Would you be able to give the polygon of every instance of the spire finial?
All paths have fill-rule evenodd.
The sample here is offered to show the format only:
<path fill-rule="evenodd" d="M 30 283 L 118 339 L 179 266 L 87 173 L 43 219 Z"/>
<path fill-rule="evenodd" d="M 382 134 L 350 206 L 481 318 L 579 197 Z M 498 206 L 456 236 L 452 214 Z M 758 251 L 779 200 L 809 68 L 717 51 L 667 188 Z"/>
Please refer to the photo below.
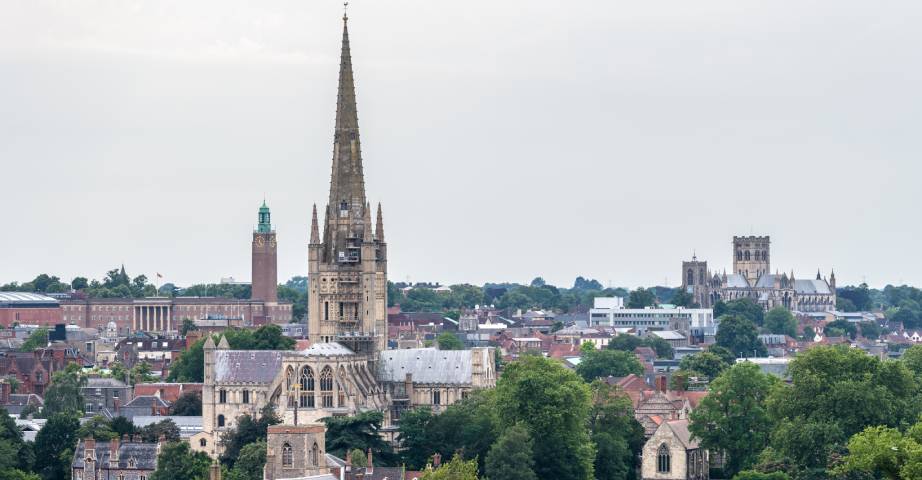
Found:
<path fill-rule="evenodd" d="M 347 12 L 349 3 L 350 2 L 346 1 L 344 3 L 344 13 L 343 18 L 344 22 L 348 21 L 348 17 Z"/>

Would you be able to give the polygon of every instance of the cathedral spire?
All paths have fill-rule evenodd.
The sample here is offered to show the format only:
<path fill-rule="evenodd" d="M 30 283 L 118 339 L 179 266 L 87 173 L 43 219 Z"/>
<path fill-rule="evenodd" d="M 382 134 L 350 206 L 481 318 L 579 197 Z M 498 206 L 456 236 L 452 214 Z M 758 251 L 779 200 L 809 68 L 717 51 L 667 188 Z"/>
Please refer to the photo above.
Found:
<path fill-rule="evenodd" d="M 343 29 L 334 136 L 334 153 L 331 178 L 329 205 L 340 207 L 345 203 L 350 209 L 357 210 L 365 206 L 365 194 L 354 81 L 348 30 L 348 18 L 344 13 L 343 20 L 344 24 Z"/>
<path fill-rule="evenodd" d="M 378 242 L 384 242 L 384 231 L 383 222 L 382 207 L 380 201 L 377 206 L 377 210 L 376 229 L 375 236 Z"/>
<path fill-rule="evenodd" d="M 318 221 L 316 204 L 313 205 L 312 214 L 311 228 L 310 239 L 310 244 L 319 244 L 320 242 Z"/>
<path fill-rule="evenodd" d="M 370 211 L 370 203 L 365 206 L 363 218 L 364 232 L 364 242 L 372 242 L 373 238 L 371 218 Z"/>

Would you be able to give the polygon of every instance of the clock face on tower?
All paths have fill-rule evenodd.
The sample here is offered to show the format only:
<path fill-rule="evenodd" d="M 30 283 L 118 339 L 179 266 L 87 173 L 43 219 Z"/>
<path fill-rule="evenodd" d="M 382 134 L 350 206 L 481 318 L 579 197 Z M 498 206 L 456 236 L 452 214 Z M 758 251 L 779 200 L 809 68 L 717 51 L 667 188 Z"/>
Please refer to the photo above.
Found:
<path fill-rule="evenodd" d="M 257 236 L 255 240 L 255 242 L 258 247 L 262 247 L 263 246 L 265 241 L 263 237 L 261 236 Z"/>
<path fill-rule="evenodd" d="M 273 235 L 269 240 L 269 246 L 274 249 L 275 248 L 277 244 L 276 239 Z"/>

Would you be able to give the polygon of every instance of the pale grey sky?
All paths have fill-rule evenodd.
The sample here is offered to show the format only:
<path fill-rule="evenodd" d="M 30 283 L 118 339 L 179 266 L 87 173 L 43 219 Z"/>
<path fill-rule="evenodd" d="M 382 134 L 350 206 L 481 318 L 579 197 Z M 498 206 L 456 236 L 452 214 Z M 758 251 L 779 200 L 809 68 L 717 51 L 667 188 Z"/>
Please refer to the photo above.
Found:
<path fill-rule="evenodd" d="M 350 5 L 350 28 L 369 199 L 383 202 L 391 279 L 440 282 L 528 281 L 536 275 L 568 287 L 578 274 L 623 287 L 679 282 L 680 263 L 695 251 L 715 269 L 729 268 L 732 234 L 771 234 L 773 267 L 807 277 L 834 267 L 840 283 L 922 283 L 920 153 L 922 110 L 922 3 L 915 1 L 872 2 L 853 0 L 463 1 L 355 0 Z M 123 261 L 131 274 L 160 272 L 177 285 L 216 281 L 224 275 L 248 280 L 251 232 L 265 194 L 280 238 L 279 279 L 305 274 L 310 205 L 327 199 L 342 9 L 339 1 L 144 0 L 0 0 L 0 199 L 9 212 L 0 233 L 0 283 L 28 280 L 41 272 L 96 277 Z"/>

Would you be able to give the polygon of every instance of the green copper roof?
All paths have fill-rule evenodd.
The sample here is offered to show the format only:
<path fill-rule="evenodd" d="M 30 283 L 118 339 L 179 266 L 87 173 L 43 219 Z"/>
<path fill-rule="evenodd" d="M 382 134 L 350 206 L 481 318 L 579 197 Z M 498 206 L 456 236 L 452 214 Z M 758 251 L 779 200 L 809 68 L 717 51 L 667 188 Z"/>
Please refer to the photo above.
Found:
<path fill-rule="evenodd" d="M 262 233 L 270 233 L 272 229 L 271 226 L 271 217 L 269 208 L 264 199 L 262 206 L 259 208 L 258 217 L 259 224 L 258 222 L 257 232 Z"/>

